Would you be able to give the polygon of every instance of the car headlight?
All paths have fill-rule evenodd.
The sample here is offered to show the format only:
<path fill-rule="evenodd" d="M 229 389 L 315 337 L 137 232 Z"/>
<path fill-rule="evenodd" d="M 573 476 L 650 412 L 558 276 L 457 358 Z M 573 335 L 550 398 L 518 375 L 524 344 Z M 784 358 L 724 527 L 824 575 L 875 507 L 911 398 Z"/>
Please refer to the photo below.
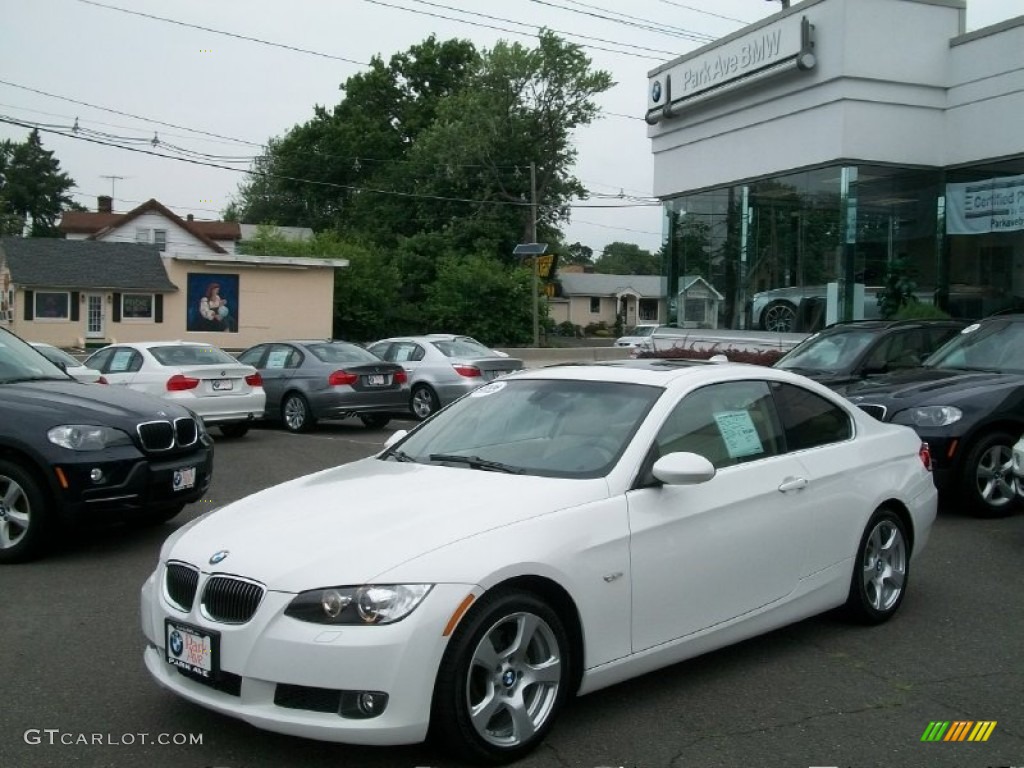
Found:
<path fill-rule="evenodd" d="M 132 440 L 128 434 L 120 430 L 104 426 L 88 425 L 64 425 L 51 428 L 46 434 L 50 442 L 61 447 L 75 451 L 96 451 L 119 445 L 132 445 Z"/>
<path fill-rule="evenodd" d="M 960 420 L 964 414 L 959 408 L 952 406 L 925 406 L 907 409 L 898 413 L 891 420 L 896 423 L 921 427 L 940 427 L 950 425 Z"/>
<path fill-rule="evenodd" d="M 411 613 L 422 601 L 432 588 L 433 584 L 371 585 L 330 587 L 305 591 L 296 596 L 285 610 L 285 614 L 299 620 L 322 624 L 367 625 L 390 624 L 401 620 Z"/>
<path fill-rule="evenodd" d="M 191 412 L 196 424 L 198 438 L 201 444 L 207 447 L 211 446 L 213 444 L 213 440 L 203 419 L 193 412 Z"/>

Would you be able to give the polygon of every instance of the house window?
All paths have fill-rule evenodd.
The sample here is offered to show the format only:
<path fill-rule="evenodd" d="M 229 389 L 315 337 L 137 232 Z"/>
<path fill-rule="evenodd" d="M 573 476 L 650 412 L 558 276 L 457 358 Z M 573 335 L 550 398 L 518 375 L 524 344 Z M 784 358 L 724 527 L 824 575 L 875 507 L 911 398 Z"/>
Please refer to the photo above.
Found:
<path fill-rule="evenodd" d="M 153 229 L 153 243 L 162 249 L 165 248 L 167 240 L 167 230 L 163 229 Z"/>
<path fill-rule="evenodd" d="M 149 231 L 147 228 L 136 228 L 136 244 L 147 244 L 150 242 Z"/>
<path fill-rule="evenodd" d="M 640 299 L 638 308 L 639 320 L 644 321 L 658 321 L 658 300 L 654 299 Z"/>
<path fill-rule="evenodd" d="M 34 297 L 34 316 L 39 319 L 69 319 L 70 294 L 66 292 L 35 292 Z"/>
<path fill-rule="evenodd" d="M 121 296 L 122 306 L 121 314 L 122 319 L 129 320 L 133 319 L 144 320 L 152 320 L 154 315 L 154 298 L 153 294 L 130 294 L 126 293 Z"/>
<path fill-rule="evenodd" d="M 600 314 L 600 306 L 601 302 L 600 297 L 590 297 L 590 310 L 591 314 Z"/>

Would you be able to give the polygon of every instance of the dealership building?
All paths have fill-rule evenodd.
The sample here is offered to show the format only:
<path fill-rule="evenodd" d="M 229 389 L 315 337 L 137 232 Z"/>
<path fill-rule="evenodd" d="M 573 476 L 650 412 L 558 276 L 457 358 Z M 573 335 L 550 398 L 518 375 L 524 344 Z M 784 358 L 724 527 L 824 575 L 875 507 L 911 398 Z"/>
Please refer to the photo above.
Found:
<path fill-rule="evenodd" d="M 700 275 L 720 294 L 718 327 L 805 330 L 829 321 L 878 316 L 883 298 L 889 307 L 904 303 L 934 304 L 954 316 L 974 318 L 1024 306 L 1024 16 L 965 34 L 966 4 L 963 0 L 806 0 L 658 68 L 649 73 L 647 122 L 654 158 L 654 193 L 665 202 L 666 285 L 679 286 L 682 275 Z M 705 303 L 669 295 L 669 321 L 695 325 Z"/>

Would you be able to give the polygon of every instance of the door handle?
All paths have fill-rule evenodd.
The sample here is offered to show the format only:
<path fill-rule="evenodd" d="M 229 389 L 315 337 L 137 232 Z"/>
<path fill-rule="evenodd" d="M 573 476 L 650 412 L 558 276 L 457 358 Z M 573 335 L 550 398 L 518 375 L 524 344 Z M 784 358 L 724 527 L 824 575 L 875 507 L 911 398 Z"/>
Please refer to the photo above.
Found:
<path fill-rule="evenodd" d="M 779 485 L 778 490 L 781 492 L 785 493 L 802 489 L 808 485 L 808 479 L 801 477 L 788 477 Z"/>

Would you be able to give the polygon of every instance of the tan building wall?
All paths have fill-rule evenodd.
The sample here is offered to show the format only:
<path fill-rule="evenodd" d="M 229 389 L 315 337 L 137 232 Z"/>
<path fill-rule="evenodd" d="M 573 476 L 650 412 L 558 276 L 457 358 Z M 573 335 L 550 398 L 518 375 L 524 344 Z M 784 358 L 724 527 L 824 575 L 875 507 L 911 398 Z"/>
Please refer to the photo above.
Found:
<path fill-rule="evenodd" d="M 88 295 L 102 296 L 103 336 L 88 341 L 102 343 L 180 339 L 198 341 L 229 349 L 242 349 L 263 341 L 290 338 L 331 338 L 333 321 L 334 267 L 250 265 L 226 262 L 217 264 L 176 259 L 172 256 L 163 258 L 169 278 L 180 290 L 163 295 L 163 320 L 123 318 L 114 323 L 114 291 L 84 291 L 79 295 L 79 320 L 35 317 L 32 321 L 24 321 L 24 290 L 16 290 L 9 321 L 0 316 L 0 324 L 28 340 L 46 342 L 62 347 L 82 347 L 86 342 Z M 238 288 L 237 306 L 230 308 L 237 318 L 237 332 L 188 331 L 189 301 L 188 288 L 190 275 L 237 276 Z"/>

